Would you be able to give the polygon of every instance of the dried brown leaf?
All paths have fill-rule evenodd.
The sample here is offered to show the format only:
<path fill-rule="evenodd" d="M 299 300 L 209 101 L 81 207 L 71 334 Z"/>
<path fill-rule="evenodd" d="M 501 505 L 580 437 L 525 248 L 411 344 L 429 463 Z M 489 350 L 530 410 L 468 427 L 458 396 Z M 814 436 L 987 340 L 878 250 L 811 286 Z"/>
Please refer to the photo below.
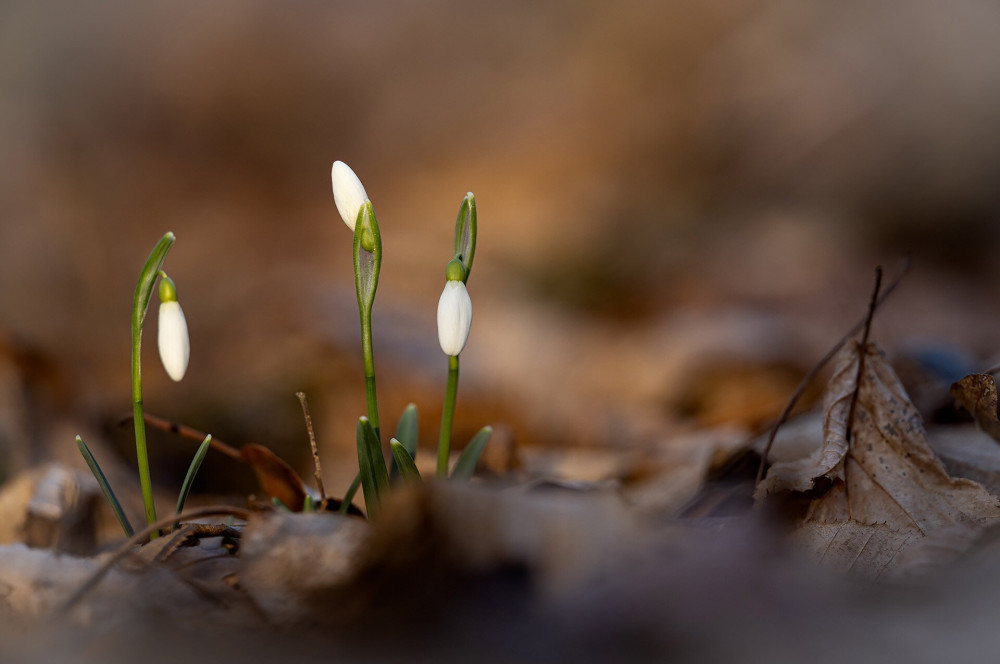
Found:
<path fill-rule="evenodd" d="M 264 492 L 268 495 L 278 499 L 293 512 L 302 511 L 306 494 L 306 489 L 304 483 L 295 471 L 285 462 L 266 447 L 251 443 L 240 450 L 240 457 L 251 466 Z"/>
<path fill-rule="evenodd" d="M 973 481 L 951 478 L 927 442 L 922 421 L 882 352 L 871 344 L 866 347 L 864 369 L 852 422 L 848 422 L 851 400 L 856 388 L 860 353 L 858 343 L 849 343 L 838 355 L 824 401 L 824 441 L 821 449 L 802 462 L 772 467 L 759 495 L 780 490 L 804 491 L 814 487 L 815 480 L 826 476 L 831 486 L 823 495 L 813 500 L 794 537 L 797 543 L 835 567 L 874 577 L 889 571 L 905 571 L 906 551 L 928 536 L 936 537 L 945 530 L 970 542 L 981 528 L 1000 519 L 1000 505 L 983 487 Z M 921 568 L 929 564 L 928 556 L 937 551 L 937 564 L 960 551 L 939 547 L 925 550 L 920 557 Z"/>
<path fill-rule="evenodd" d="M 1000 411 L 998 411 L 998 400 L 997 389 L 994 377 L 989 374 L 971 374 L 952 385 L 950 391 L 952 397 L 972 414 L 979 426 L 995 440 L 1000 441 Z"/>

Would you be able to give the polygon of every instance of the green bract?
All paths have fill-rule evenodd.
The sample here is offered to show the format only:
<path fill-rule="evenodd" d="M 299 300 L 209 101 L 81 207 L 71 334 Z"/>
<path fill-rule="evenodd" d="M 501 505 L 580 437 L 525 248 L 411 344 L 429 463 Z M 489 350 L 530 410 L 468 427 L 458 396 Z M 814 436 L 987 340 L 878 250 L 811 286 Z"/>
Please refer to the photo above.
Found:
<path fill-rule="evenodd" d="M 461 204 L 456 221 L 453 250 L 454 256 L 463 262 L 465 269 L 465 275 L 462 280 L 466 282 L 471 271 L 476 248 L 477 230 L 477 213 L 475 197 L 472 192 L 468 192 Z"/>

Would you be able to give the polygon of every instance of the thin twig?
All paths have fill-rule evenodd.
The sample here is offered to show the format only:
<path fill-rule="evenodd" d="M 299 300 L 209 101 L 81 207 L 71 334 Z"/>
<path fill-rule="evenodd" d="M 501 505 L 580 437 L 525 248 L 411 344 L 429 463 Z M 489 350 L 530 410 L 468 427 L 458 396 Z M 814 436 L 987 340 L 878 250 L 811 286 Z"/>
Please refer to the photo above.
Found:
<path fill-rule="evenodd" d="M 171 533 L 172 538 L 154 557 L 152 562 L 158 564 L 164 562 L 193 539 L 197 540 L 212 537 L 239 537 L 242 532 L 228 525 L 219 524 L 187 523 Z"/>
<path fill-rule="evenodd" d="M 249 519 L 250 513 L 247 509 L 225 506 L 212 506 L 194 509 L 179 515 L 173 515 L 156 521 L 137 533 L 119 547 L 111 557 L 59 607 L 54 611 L 52 617 L 57 619 L 65 615 L 90 592 L 94 589 L 113 567 L 124 558 L 132 553 L 132 549 L 146 541 L 153 532 L 172 524 L 180 518 L 186 520 L 222 515 L 230 515 L 244 520 Z"/>
<path fill-rule="evenodd" d="M 855 387 L 852 394 L 848 412 L 845 434 L 845 442 L 848 447 L 844 462 L 844 482 L 845 500 L 848 510 L 848 517 L 853 518 L 850 496 L 850 483 L 848 479 L 848 460 L 853 430 L 853 422 L 862 382 L 865 372 L 867 349 L 871 325 L 878 302 L 878 296 L 882 278 L 882 267 L 876 267 L 875 282 L 867 314 L 859 351 L 858 366 L 855 381 Z"/>
<path fill-rule="evenodd" d="M 770 431 L 767 442 L 763 451 L 755 482 L 758 486 L 763 478 L 768 456 L 771 450 L 779 428 L 786 422 L 798 401 L 812 382 L 823 368 L 836 354 L 851 337 L 863 329 L 867 316 L 858 321 L 819 361 L 803 378 L 796 390 Z M 893 292 L 909 270 L 912 260 L 908 254 L 904 260 L 899 272 L 893 280 L 883 291 L 876 304 L 881 305 Z"/>
<path fill-rule="evenodd" d="M 302 392 L 297 392 L 296 395 L 300 401 L 312 451 L 314 463 L 316 484 L 320 495 L 320 509 L 321 511 L 326 509 L 327 498 L 322 479 L 321 467 L 317 443 L 307 402 L 306 395 Z"/>
<path fill-rule="evenodd" d="M 200 442 L 204 440 L 207 434 L 192 427 L 174 422 L 150 414 L 145 412 L 144 419 L 145 423 L 155 428 Z M 210 444 L 211 448 L 229 457 L 240 461 L 244 461 L 239 450 L 213 436 Z M 132 416 L 121 419 L 121 424 L 132 422 Z"/>
<path fill-rule="evenodd" d="M 848 444 L 851 440 L 853 420 L 865 366 L 865 359 L 867 352 L 867 347 L 871 324 L 878 302 L 878 298 L 882 277 L 882 269 L 880 265 L 876 269 L 875 283 L 869 305 L 860 346 L 859 359 L 855 386 L 849 407 L 845 437 Z"/>

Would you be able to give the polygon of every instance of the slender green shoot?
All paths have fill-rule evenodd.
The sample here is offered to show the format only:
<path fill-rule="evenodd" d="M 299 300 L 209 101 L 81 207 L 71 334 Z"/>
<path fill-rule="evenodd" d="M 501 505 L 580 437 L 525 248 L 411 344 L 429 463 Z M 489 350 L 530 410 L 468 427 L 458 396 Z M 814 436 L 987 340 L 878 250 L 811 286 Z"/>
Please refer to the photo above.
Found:
<path fill-rule="evenodd" d="M 415 460 L 418 444 L 418 412 L 416 404 L 409 403 L 401 415 L 397 425 L 395 439 L 401 444 L 408 454 L 411 459 Z M 399 472 L 395 458 L 393 458 L 391 463 L 390 474 L 390 480 L 398 476 Z"/>
<path fill-rule="evenodd" d="M 421 477 L 413 458 L 402 443 L 395 438 L 390 439 L 390 446 L 394 460 L 399 471 L 400 476 L 404 482 L 416 481 L 420 481 Z"/>
<path fill-rule="evenodd" d="M 355 227 L 353 249 L 355 278 L 361 325 L 363 358 L 368 418 L 376 435 L 380 439 L 380 433 L 372 343 L 371 314 L 380 271 L 382 256 L 382 244 L 377 220 L 370 201 L 366 201 L 359 210 Z"/>
<path fill-rule="evenodd" d="M 204 439 L 197 450 L 190 464 L 180 490 L 175 510 L 175 514 L 180 514 L 182 511 L 193 484 L 195 478 L 206 456 L 211 444 L 212 437 L 209 433 Z"/>
<path fill-rule="evenodd" d="M 368 418 L 363 416 L 358 419 L 356 434 L 361 483 L 370 520 L 377 518 L 382 496 L 386 494 L 389 488 L 388 474 L 380 443 Z"/>
<path fill-rule="evenodd" d="M 98 483 L 101 490 L 113 511 L 126 536 L 130 538 L 134 536 L 134 531 L 122 507 L 95 458 L 83 440 L 81 436 L 77 435 L 76 440 L 79 449 L 87 464 Z"/>
<path fill-rule="evenodd" d="M 132 342 L 132 354 L 131 359 L 133 416 L 138 466 L 146 520 L 149 525 L 157 521 L 149 467 L 144 420 L 141 380 L 140 354 L 142 329 L 156 277 L 170 248 L 175 241 L 174 233 L 168 232 L 156 244 L 140 273 L 134 298 L 131 324 Z M 158 536 L 154 531 L 152 538 Z"/>
<path fill-rule="evenodd" d="M 451 478 L 454 480 L 467 480 L 473 475 L 479 460 L 492 434 L 492 427 L 486 425 L 472 438 L 461 454 L 452 471 Z"/>
<path fill-rule="evenodd" d="M 449 362 L 449 368 L 445 399 L 443 409 L 438 450 L 437 471 L 437 476 L 443 478 L 447 476 L 449 458 L 450 454 L 451 438 L 457 394 L 459 371 L 459 356 L 448 356 Z"/>
<path fill-rule="evenodd" d="M 338 512 L 341 514 L 348 514 L 353 499 L 361 485 L 361 476 L 360 471 L 355 476 L 351 483 L 341 502 Z"/>

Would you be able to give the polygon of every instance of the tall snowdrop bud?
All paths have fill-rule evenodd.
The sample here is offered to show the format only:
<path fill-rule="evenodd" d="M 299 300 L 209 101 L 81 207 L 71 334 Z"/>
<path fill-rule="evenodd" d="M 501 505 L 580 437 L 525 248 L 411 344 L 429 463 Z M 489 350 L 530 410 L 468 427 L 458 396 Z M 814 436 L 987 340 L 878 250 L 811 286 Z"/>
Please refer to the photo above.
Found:
<path fill-rule="evenodd" d="M 360 180 L 351 168 L 342 161 L 334 161 L 331 172 L 333 193 L 338 210 L 346 225 L 354 232 L 359 214 L 365 202 L 369 200 L 366 192 Z"/>
<path fill-rule="evenodd" d="M 172 280 L 161 271 L 161 279 L 159 289 L 160 304 L 158 326 L 158 345 L 161 361 L 168 375 L 175 381 L 181 381 L 186 371 L 189 359 L 189 339 L 185 316 L 177 300 L 176 288 Z"/>
<path fill-rule="evenodd" d="M 447 280 L 439 301 L 437 315 L 439 342 L 444 353 L 450 356 L 458 356 L 466 344 L 470 330 L 472 319 L 472 303 L 464 282 L 460 278 Z"/>

